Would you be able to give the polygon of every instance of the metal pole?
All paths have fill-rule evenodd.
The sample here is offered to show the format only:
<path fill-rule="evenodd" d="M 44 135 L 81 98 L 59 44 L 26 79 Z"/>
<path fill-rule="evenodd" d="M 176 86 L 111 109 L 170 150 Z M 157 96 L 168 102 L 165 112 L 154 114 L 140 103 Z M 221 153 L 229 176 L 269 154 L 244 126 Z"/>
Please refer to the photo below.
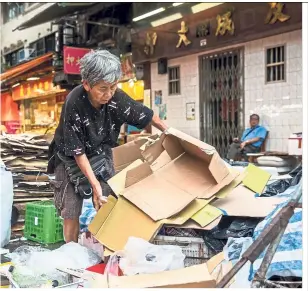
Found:
<path fill-rule="evenodd" d="M 279 240 L 275 249 L 275 251 L 277 247 L 288 223 L 290 218 L 294 215 L 294 208 L 295 208 L 302 195 L 302 179 L 301 179 L 296 190 L 288 204 L 281 209 L 273 219 L 269 226 L 262 233 L 244 253 L 242 257 L 226 275 L 222 279 L 217 285 L 217 288 L 224 288 L 229 282 L 238 272 L 243 266 L 248 260 L 252 263 L 256 260 L 267 246 L 273 242 L 274 246 L 279 237 Z M 266 273 L 269 265 L 272 259 L 271 257 L 269 264 L 261 262 Z M 271 247 L 268 249 L 272 249 Z M 268 255 L 266 252 L 266 256 Z"/>
<path fill-rule="evenodd" d="M 252 283 L 252 288 L 261 288 L 262 283 L 261 282 L 265 277 L 268 269 L 276 252 L 276 251 L 287 226 L 287 223 L 284 228 L 283 228 L 275 239 L 269 246 L 263 259 L 260 267 L 255 275 L 255 276 Z"/>

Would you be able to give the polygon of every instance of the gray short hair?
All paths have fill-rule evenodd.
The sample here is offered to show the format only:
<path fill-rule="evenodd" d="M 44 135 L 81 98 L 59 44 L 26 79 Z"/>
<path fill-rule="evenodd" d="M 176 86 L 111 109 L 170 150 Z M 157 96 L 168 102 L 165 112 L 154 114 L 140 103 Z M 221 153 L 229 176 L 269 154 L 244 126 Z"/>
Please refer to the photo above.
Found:
<path fill-rule="evenodd" d="M 108 83 L 113 83 L 117 81 L 121 78 L 122 73 L 121 68 L 121 63 L 119 58 L 106 50 L 98 50 L 94 51 L 91 51 L 85 55 L 80 59 L 80 68 L 82 80 L 87 81 L 91 87 L 92 87 L 102 80 Z"/>

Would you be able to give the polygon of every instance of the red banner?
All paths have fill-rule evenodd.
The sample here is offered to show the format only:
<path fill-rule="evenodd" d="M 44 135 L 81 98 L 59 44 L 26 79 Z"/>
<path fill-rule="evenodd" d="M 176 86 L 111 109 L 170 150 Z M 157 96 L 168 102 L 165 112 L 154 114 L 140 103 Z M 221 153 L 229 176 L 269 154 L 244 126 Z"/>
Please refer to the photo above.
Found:
<path fill-rule="evenodd" d="M 82 48 L 70 47 L 64 46 L 63 57 L 64 69 L 64 73 L 67 74 L 71 74 L 76 75 L 80 74 L 80 66 L 79 62 L 82 57 L 91 50 L 89 49 Z"/>

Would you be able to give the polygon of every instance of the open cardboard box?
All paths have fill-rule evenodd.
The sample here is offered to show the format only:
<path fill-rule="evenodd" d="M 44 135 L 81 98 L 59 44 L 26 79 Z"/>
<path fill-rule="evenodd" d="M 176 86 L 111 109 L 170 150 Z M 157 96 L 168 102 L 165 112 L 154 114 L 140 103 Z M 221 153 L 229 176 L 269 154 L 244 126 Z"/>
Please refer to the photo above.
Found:
<path fill-rule="evenodd" d="M 157 134 L 152 136 L 144 136 L 117 147 L 113 148 L 113 157 L 115 170 L 116 174 L 128 166 L 136 160 L 140 159 L 143 160 L 142 151 L 142 146 L 143 146 L 149 141 L 155 142 L 153 141 L 158 138 Z"/>
<path fill-rule="evenodd" d="M 231 173 L 216 151 L 215 148 L 175 129 L 172 128 L 168 130 L 168 134 L 162 134 L 160 139 L 143 151 L 142 155 L 145 160 L 138 164 L 133 168 L 127 170 L 121 177 L 125 189 L 113 186 L 118 183 L 109 183 L 116 195 L 121 195 L 135 205 L 155 221 L 172 217 L 181 211 L 197 198 L 204 199 L 209 199 L 214 196 L 217 192 L 230 183 L 236 178 L 237 174 Z M 122 156 L 130 156 L 131 152 L 123 147 L 122 149 L 118 150 Z M 141 158 L 136 156 L 136 160 Z M 123 164 L 127 167 L 127 162 Z M 115 156 L 118 154 L 114 152 Z"/>
<path fill-rule="evenodd" d="M 145 142 L 131 143 L 119 147 L 114 150 L 114 158 L 116 167 L 123 170 L 107 182 L 118 197 L 118 200 L 110 196 L 107 203 L 102 207 L 89 226 L 89 230 L 99 242 L 112 251 L 123 250 L 129 236 L 139 237 L 149 241 L 154 237 L 163 225 L 182 226 L 198 211 L 211 202 L 217 192 L 235 179 L 236 174 L 230 172 L 213 147 L 171 128 L 168 135 L 163 134 L 158 140 L 143 151 L 140 148 Z"/>

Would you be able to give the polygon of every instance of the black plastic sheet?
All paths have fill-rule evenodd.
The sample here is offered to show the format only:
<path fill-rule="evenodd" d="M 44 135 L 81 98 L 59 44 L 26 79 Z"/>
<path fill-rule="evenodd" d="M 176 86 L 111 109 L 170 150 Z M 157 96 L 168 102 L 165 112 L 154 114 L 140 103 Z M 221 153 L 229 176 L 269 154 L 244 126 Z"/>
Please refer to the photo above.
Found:
<path fill-rule="evenodd" d="M 302 178 L 302 163 L 295 168 L 288 174 L 293 178 L 282 180 L 278 180 L 267 186 L 265 191 L 266 192 L 262 193 L 261 197 L 271 197 L 284 192 L 291 186 L 295 186 L 299 183 L 301 178 Z"/>
<path fill-rule="evenodd" d="M 214 253 L 218 253 L 222 251 L 224 246 L 225 246 L 229 237 L 237 238 L 244 237 L 252 237 L 255 229 L 258 223 L 263 220 L 263 218 L 243 217 L 239 217 L 223 216 L 220 222 L 216 227 L 209 231 L 204 231 L 202 235 L 205 243 Z"/>

